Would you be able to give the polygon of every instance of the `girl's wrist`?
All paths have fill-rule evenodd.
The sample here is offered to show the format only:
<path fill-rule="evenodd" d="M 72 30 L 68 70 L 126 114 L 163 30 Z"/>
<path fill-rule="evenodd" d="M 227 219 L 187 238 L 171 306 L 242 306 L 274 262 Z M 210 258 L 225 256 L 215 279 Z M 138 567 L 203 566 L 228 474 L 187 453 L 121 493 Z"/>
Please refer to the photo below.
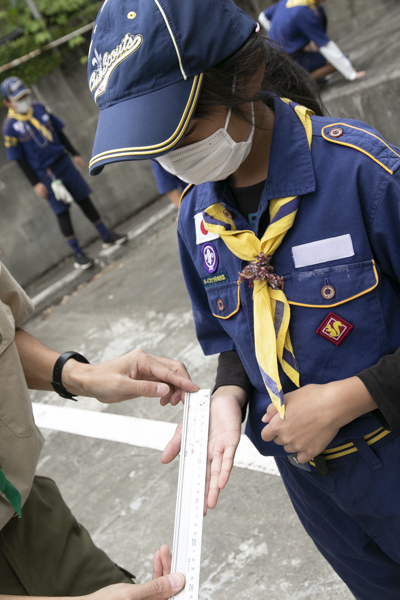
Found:
<path fill-rule="evenodd" d="M 247 395 L 245 391 L 241 387 L 233 385 L 226 386 L 221 386 L 213 393 L 212 398 L 213 403 L 220 397 L 226 397 L 228 396 L 236 400 L 240 408 L 243 408 L 247 401 Z"/>
<path fill-rule="evenodd" d="M 347 379 L 331 382 L 327 384 L 328 400 L 331 402 L 334 413 L 334 419 L 339 427 L 343 427 L 357 418 L 378 408 L 363 382 L 356 376 Z"/>

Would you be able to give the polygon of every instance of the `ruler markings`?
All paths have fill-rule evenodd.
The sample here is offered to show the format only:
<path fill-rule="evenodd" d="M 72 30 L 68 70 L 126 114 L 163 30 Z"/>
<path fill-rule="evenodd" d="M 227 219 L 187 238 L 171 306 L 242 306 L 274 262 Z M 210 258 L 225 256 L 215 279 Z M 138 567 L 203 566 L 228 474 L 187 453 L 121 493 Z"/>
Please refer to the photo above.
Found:
<path fill-rule="evenodd" d="M 186 584 L 184 589 L 173 597 L 176 600 L 198 600 L 201 559 L 201 553 L 205 490 L 210 402 L 210 390 L 201 390 L 192 394 L 186 394 L 179 470 L 173 548 L 172 572 L 182 572 L 186 578 Z"/>

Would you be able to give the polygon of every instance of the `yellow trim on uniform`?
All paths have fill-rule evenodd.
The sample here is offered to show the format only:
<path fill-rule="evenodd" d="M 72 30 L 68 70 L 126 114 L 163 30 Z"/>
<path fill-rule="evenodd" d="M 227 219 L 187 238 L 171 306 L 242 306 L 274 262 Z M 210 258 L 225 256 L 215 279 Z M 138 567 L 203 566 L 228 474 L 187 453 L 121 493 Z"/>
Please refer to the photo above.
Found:
<path fill-rule="evenodd" d="M 372 260 L 373 267 L 376 279 L 376 283 L 371 287 L 363 291 L 356 295 L 336 303 L 327 305 L 311 304 L 300 303 L 288 300 L 289 304 L 298 306 L 314 308 L 328 308 L 335 307 L 344 303 L 348 302 L 368 293 L 377 287 L 379 283 L 379 279 L 374 260 Z"/>
<path fill-rule="evenodd" d="M 338 139 L 333 139 L 325 135 L 325 129 L 328 128 L 338 127 L 339 126 L 356 130 L 361 131 L 377 139 L 381 142 L 397 156 L 400 158 L 400 155 L 396 152 L 381 138 L 363 129 L 339 122 L 329 125 L 324 126 L 321 131 L 323 138 L 328 141 L 341 145 L 353 148 L 363 153 L 370 158 L 379 165 L 390 174 L 393 175 L 393 171 L 391 170 L 372 155 L 358 146 L 339 141 Z"/>
<path fill-rule="evenodd" d="M 188 184 L 186 188 L 182 191 L 182 193 L 180 197 L 180 205 L 184 197 L 192 188 L 196 184 Z"/>
<path fill-rule="evenodd" d="M 194 77 L 194 79 L 190 95 L 186 106 L 184 112 L 178 125 L 171 137 L 162 143 L 150 146 L 136 147 L 130 147 L 111 150 L 103 152 L 93 157 L 89 163 L 89 169 L 98 162 L 102 160 L 127 156 L 131 156 L 153 154 L 167 151 L 175 145 L 182 137 L 193 115 L 193 113 L 199 95 L 204 74 L 201 74 Z"/>
<path fill-rule="evenodd" d="M 328 449 L 323 451 L 322 454 L 326 460 L 330 460 L 338 458 L 357 452 L 358 450 L 354 443 L 350 442 L 350 443 L 340 446 Z M 387 436 L 391 432 L 382 427 L 362 437 L 369 446 L 377 442 L 381 439 Z M 308 462 L 315 467 L 315 463 L 313 459 Z"/>
<path fill-rule="evenodd" d="M 212 313 L 214 317 L 225 320 L 230 318 L 238 312 L 240 307 L 240 286 L 239 282 L 237 282 L 238 288 L 238 295 L 237 308 L 231 313 L 227 316 L 220 316 L 213 313 Z"/>

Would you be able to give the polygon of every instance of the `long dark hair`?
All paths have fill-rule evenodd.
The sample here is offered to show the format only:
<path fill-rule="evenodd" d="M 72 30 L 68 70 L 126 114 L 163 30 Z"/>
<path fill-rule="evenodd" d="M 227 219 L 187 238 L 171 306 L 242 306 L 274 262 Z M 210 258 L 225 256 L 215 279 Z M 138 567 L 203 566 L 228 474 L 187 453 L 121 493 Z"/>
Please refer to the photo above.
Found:
<path fill-rule="evenodd" d="M 204 79 L 194 118 L 206 118 L 213 112 L 213 108 L 219 106 L 225 106 L 230 108 L 236 113 L 247 119 L 241 107 L 244 103 L 262 101 L 274 110 L 273 95 L 288 98 L 314 111 L 315 114 L 322 116 L 323 108 L 319 97 L 318 86 L 314 80 L 308 73 L 280 48 L 262 35 L 254 32 L 244 45 L 234 54 L 205 72 Z M 263 70 L 263 75 L 260 89 L 255 93 L 248 92 L 253 88 L 255 79 Z"/>

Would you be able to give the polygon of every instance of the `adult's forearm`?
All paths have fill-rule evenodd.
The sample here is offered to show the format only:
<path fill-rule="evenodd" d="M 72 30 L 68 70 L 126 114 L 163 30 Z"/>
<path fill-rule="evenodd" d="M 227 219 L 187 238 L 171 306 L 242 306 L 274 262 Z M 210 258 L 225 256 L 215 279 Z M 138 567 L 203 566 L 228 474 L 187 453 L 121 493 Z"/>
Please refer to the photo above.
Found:
<path fill-rule="evenodd" d="M 40 390 L 54 390 L 51 384 L 54 365 L 60 353 L 50 349 L 36 339 L 24 330 L 18 328 L 15 335 L 15 342 L 17 347 L 28 388 Z"/>

